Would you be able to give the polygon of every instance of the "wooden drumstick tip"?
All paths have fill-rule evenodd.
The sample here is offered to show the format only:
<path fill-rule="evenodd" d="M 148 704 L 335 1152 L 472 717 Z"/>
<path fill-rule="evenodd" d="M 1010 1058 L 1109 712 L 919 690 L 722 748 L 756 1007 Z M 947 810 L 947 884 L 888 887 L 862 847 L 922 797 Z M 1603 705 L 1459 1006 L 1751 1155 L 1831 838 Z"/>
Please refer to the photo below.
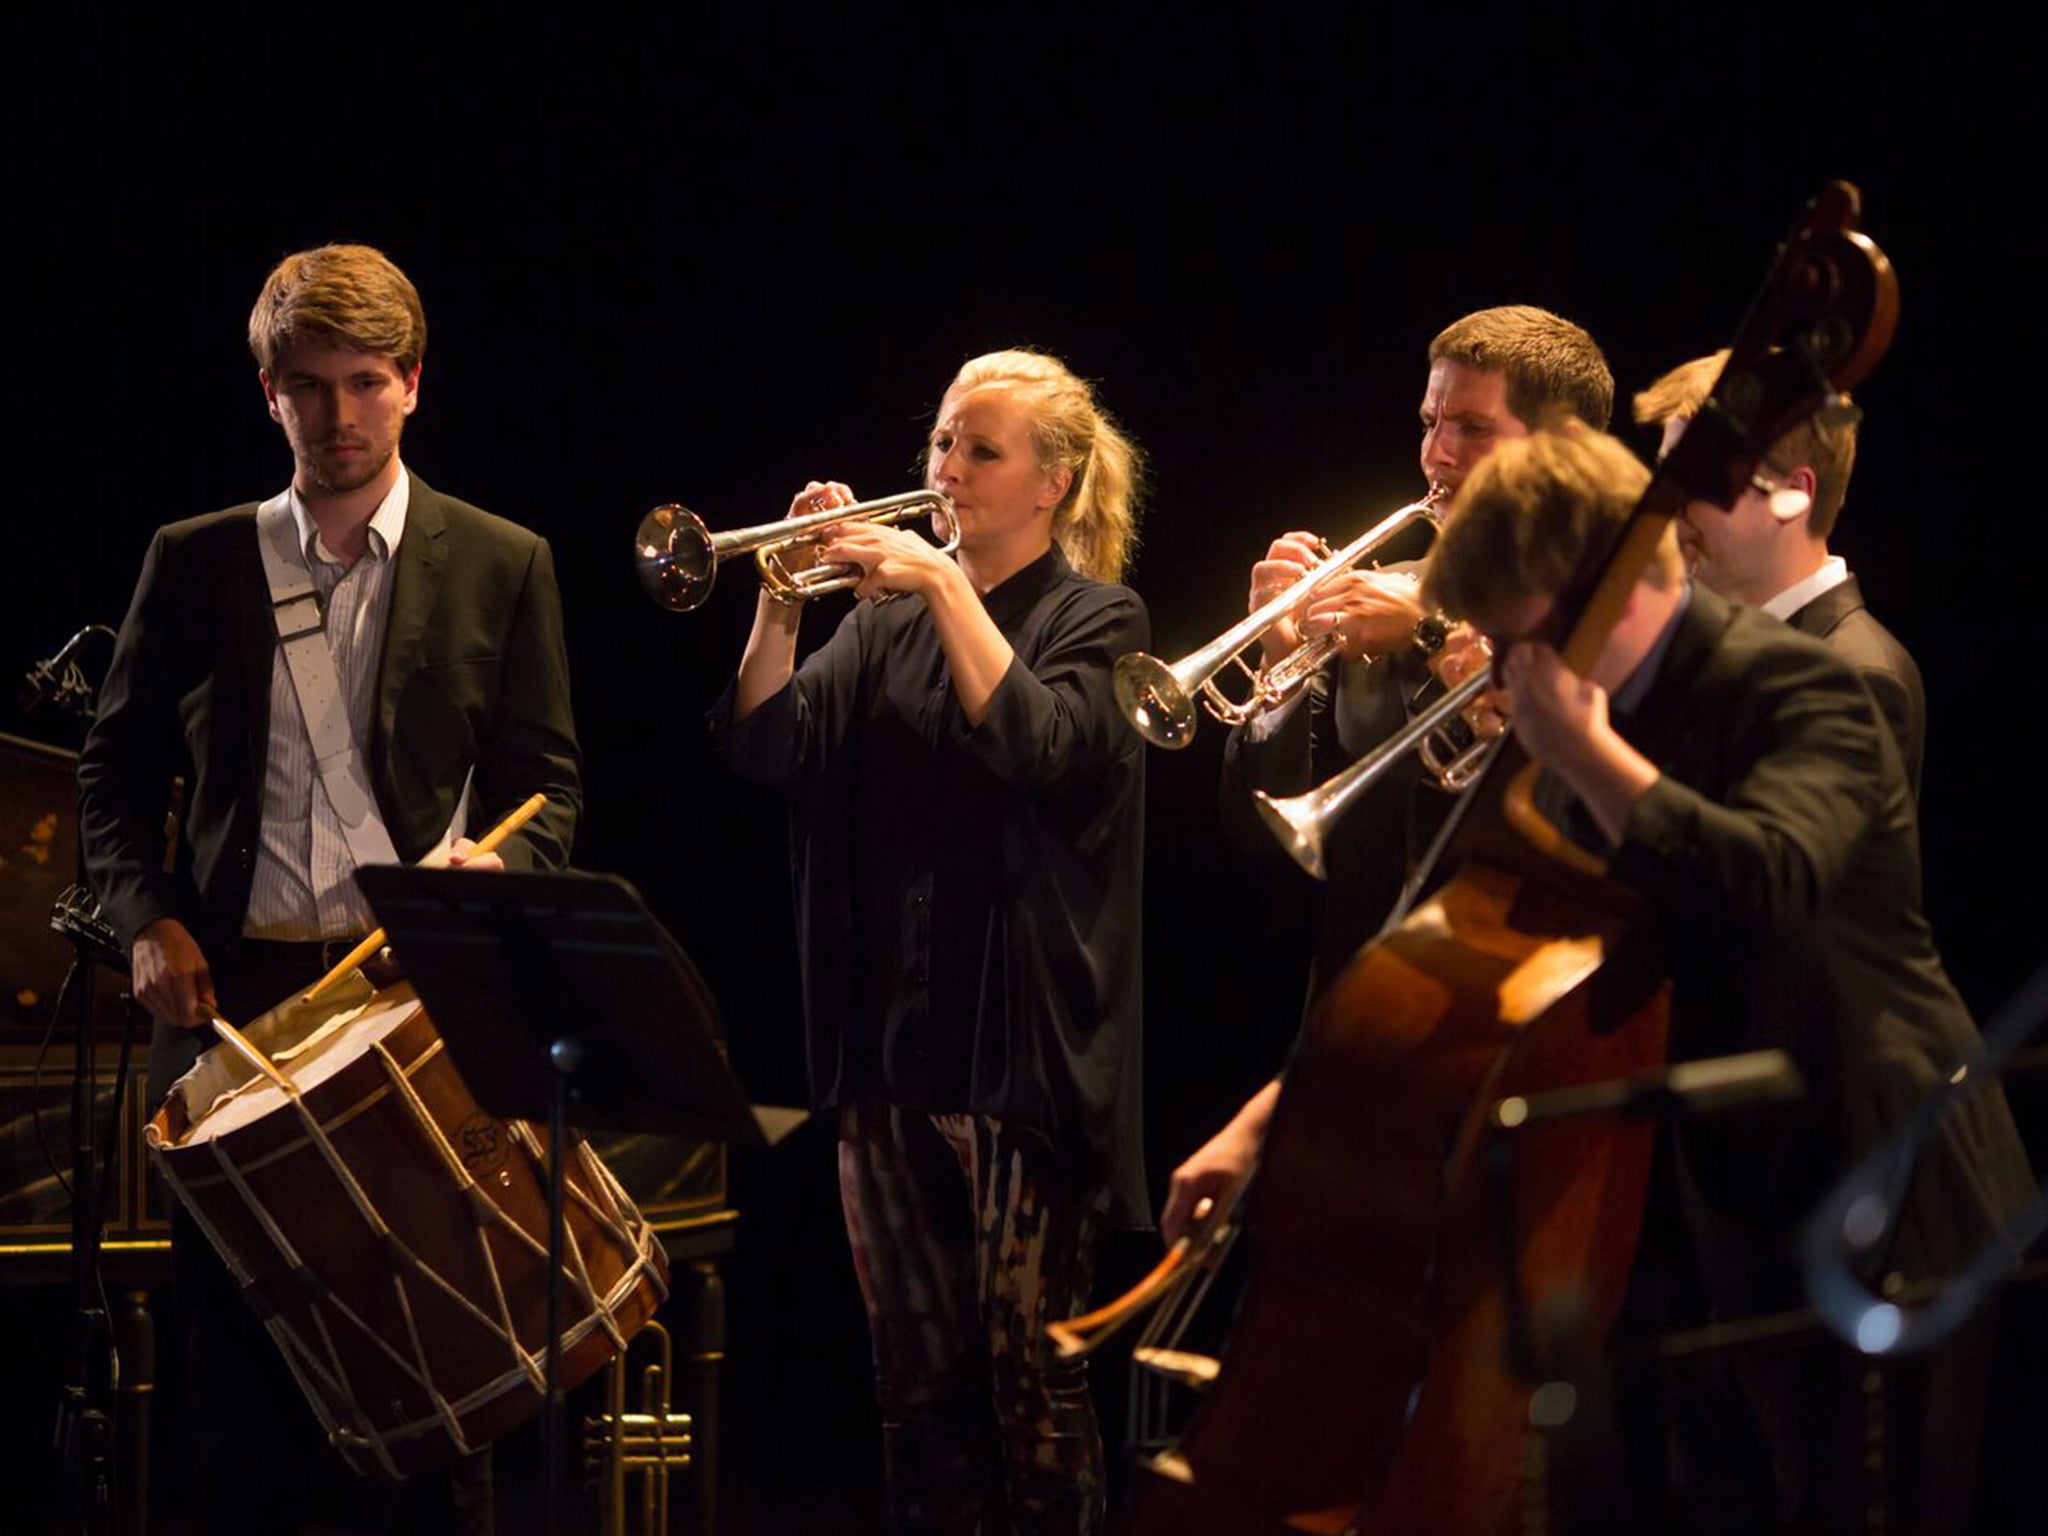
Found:
<path fill-rule="evenodd" d="M 296 1095 L 296 1084 L 261 1050 L 233 1025 L 217 1012 L 209 1012 L 205 1017 L 217 1036 L 288 1095 Z"/>

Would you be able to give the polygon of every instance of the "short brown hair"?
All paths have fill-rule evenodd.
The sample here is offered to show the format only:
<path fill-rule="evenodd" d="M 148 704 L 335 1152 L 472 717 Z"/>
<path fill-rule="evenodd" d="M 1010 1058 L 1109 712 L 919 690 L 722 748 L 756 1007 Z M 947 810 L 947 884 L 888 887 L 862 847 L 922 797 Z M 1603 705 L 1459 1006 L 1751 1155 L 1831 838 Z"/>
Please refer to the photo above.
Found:
<path fill-rule="evenodd" d="M 1651 475 L 1624 445 L 1607 435 L 1576 426 L 1504 442 L 1476 466 L 1460 488 L 1430 556 L 1422 590 L 1423 601 L 1455 617 L 1486 620 L 1531 597 L 1555 597 L 1590 547 L 1606 543 L 1629 517 Z M 1674 538 L 1666 534 L 1651 576 L 1660 586 L 1681 578 L 1683 569 Z"/>
<path fill-rule="evenodd" d="M 391 358 L 402 374 L 410 374 L 423 358 L 427 327 L 418 293 L 404 273 L 379 250 L 363 245 L 331 244 L 286 256 L 269 274 L 249 318 L 249 346 L 260 366 L 270 371 L 279 355 L 294 342 L 308 341 Z"/>
<path fill-rule="evenodd" d="M 1532 430 L 1558 426 L 1568 415 L 1603 430 L 1611 418 L 1615 381 L 1603 355 L 1587 330 L 1549 311 L 1525 304 L 1479 310 L 1452 323 L 1435 337 L 1428 351 L 1431 364 L 1444 359 L 1505 375 L 1507 408 Z"/>
<path fill-rule="evenodd" d="M 1825 540 L 1831 533 L 1845 499 L 1856 455 L 1857 431 L 1853 420 L 1836 427 L 1826 427 L 1816 418 L 1810 418 L 1779 439 L 1765 456 L 1765 464 L 1782 475 L 1807 465 L 1814 473 L 1815 487 L 1808 528 L 1814 538 Z M 1633 398 L 1637 423 L 1662 425 L 1675 417 L 1692 418 L 1705 403 L 1730 354 L 1726 349 L 1675 367 Z"/>

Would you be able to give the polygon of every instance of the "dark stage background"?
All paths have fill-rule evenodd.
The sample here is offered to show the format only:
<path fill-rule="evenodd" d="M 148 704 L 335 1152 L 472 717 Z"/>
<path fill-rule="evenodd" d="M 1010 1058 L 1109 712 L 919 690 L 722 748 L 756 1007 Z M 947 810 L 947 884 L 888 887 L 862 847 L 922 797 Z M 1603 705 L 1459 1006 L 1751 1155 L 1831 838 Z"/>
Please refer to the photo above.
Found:
<path fill-rule="evenodd" d="M 278 489 L 290 468 L 240 337 L 250 300 L 279 254 L 333 238 L 385 247 L 422 289 L 432 338 L 406 459 L 434 484 L 546 533 L 562 580 L 589 797 L 578 862 L 630 877 L 692 952 L 723 1006 L 737 1066 L 757 1097 L 794 1100 L 801 1080 L 782 812 L 712 761 L 701 719 L 741 651 L 755 584 L 736 572 L 695 616 L 657 612 L 633 584 L 627 540 L 648 506 L 680 498 L 719 528 L 776 517 L 806 477 L 840 477 L 868 496 L 909 488 L 928 415 L 961 359 L 1019 342 L 1055 351 L 1088 377 L 1153 457 L 1154 493 L 1136 571 L 1162 654 L 1179 655 L 1241 612 L 1246 568 L 1276 529 L 1307 524 L 1340 538 L 1418 491 L 1415 414 L 1431 334 L 1469 308 L 1532 301 L 1584 322 L 1606 347 L 1624 394 L 1731 333 L 1774 241 L 1823 178 L 1851 177 L 1904 283 L 1899 341 L 1866 390 L 1867 436 L 1839 544 L 1926 674 L 1932 723 L 1923 802 L 1928 904 L 1957 984 L 1984 1014 L 2042 959 L 2031 718 L 2038 493 L 2031 487 L 2036 243 L 2009 214 L 2005 169 L 2039 130 L 2007 42 L 1907 23 L 1882 33 L 1723 13 L 1694 29 L 1580 12 L 1506 25 L 1464 10 L 1421 21 L 1240 16 L 1202 22 L 993 4 L 936 21 L 765 5 L 693 6 L 624 30 L 563 9 L 515 28 L 478 4 L 437 19 L 337 13 L 328 28 L 95 17 L 17 24 L 9 179 L 14 500 L 0 664 L 13 677 L 87 621 L 117 623 L 153 526 Z M 876 1451 L 857 1298 L 838 1225 L 830 1140 L 817 1128 L 733 1168 L 744 1224 L 731 1289 L 729 1530 L 864 1529 L 875 1515 Z M 1221 728 L 1206 724 L 1191 751 L 1151 758 L 1147 880 L 1148 1110 L 1154 1183 L 1276 1064 L 1295 1020 L 1315 903 L 1307 880 L 1226 847 L 1213 811 Z M 65 723 L 10 712 L 0 729 L 74 745 Z M 1109 1281 L 1145 1262 L 1149 1238 L 1112 1244 Z M 807 645 L 840 617 L 842 598 L 807 620 Z"/>

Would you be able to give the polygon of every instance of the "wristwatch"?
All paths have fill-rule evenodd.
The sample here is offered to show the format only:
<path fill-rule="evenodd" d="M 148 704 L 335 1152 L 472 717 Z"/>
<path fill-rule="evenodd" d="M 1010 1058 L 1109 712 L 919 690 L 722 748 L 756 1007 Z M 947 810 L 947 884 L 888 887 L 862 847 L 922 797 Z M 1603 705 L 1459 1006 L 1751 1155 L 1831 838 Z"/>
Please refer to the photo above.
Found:
<path fill-rule="evenodd" d="M 1417 620 L 1412 633 L 1412 645 L 1424 657 L 1433 657 L 1443 649 L 1452 627 L 1451 623 L 1441 613 L 1427 613 Z"/>

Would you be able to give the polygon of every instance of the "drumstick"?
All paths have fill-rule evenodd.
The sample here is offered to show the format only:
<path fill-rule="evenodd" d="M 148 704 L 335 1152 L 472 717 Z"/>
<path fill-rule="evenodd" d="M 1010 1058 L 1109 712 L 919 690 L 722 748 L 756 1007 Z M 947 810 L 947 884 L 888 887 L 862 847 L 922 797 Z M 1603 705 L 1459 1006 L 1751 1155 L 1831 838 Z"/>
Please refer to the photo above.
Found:
<path fill-rule="evenodd" d="M 303 995 L 302 1001 L 312 1002 L 349 972 L 376 953 L 386 943 L 387 933 L 380 927 L 368 936 Z M 547 802 L 545 794 L 535 793 L 472 846 L 470 856 L 492 852 L 543 808 Z M 440 867 L 446 863 L 446 855 L 422 860 L 419 867 Z"/>
<path fill-rule="evenodd" d="M 257 1068 L 289 1096 L 296 1096 L 296 1085 L 250 1040 L 218 1013 L 208 1013 L 207 1019 L 217 1035 L 248 1062 Z"/>

